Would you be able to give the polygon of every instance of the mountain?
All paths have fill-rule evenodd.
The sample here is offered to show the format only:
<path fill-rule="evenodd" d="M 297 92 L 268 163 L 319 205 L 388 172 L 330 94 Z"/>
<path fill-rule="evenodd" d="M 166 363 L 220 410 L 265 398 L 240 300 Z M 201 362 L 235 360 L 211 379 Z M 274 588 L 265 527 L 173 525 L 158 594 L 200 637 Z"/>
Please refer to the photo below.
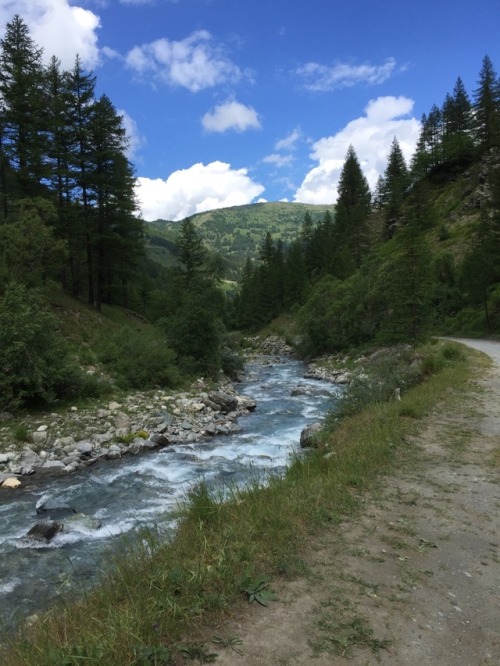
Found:
<path fill-rule="evenodd" d="M 220 254 L 227 263 L 229 275 L 234 276 L 238 274 L 248 255 L 255 258 L 268 230 L 275 239 L 281 238 L 286 247 L 295 237 L 300 230 L 306 213 L 310 214 L 313 222 L 318 222 L 327 211 L 334 213 L 335 205 L 319 205 L 279 202 L 272 202 L 237 206 L 200 213 L 191 217 L 208 248 Z M 165 265 L 172 265 L 175 261 L 175 242 L 180 222 L 158 220 L 147 224 L 146 231 L 148 254 L 150 258 Z"/>

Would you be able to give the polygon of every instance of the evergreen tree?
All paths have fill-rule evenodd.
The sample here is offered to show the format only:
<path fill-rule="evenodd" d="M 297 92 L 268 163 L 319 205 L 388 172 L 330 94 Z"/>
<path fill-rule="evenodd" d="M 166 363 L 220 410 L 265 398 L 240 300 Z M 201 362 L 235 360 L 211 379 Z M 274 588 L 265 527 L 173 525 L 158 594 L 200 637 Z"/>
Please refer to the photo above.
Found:
<path fill-rule="evenodd" d="M 95 284 L 94 241 L 92 213 L 89 192 L 89 161 L 91 153 L 90 138 L 90 127 L 93 115 L 95 100 L 95 76 L 84 71 L 80 58 L 77 55 L 73 69 L 68 74 L 68 114 L 70 154 L 69 165 L 72 202 L 76 204 L 65 216 L 70 240 L 70 264 L 72 276 L 72 289 L 75 296 L 80 295 L 83 289 L 83 279 L 86 278 L 87 288 L 87 299 L 90 304 L 94 304 L 95 300 L 94 288 Z"/>
<path fill-rule="evenodd" d="M 135 266 L 142 249 L 142 240 L 141 225 L 134 217 L 135 206 L 133 173 L 125 154 L 127 140 L 121 117 L 117 113 L 108 97 L 104 95 L 93 105 L 93 112 L 89 128 L 88 195 L 91 208 L 88 218 L 94 224 L 91 230 L 96 283 L 94 287 L 96 308 L 100 309 L 102 300 L 110 302 L 111 294 L 120 285 L 124 287 Z"/>
<path fill-rule="evenodd" d="M 207 255 L 207 252 L 202 239 L 193 221 L 189 218 L 182 222 L 176 242 L 179 260 L 182 265 L 186 283 L 190 283 L 196 275 L 200 273 Z"/>
<path fill-rule="evenodd" d="M 348 150 L 339 181 L 335 223 L 335 256 L 333 260 L 335 275 L 342 278 L 347 277 L 358 267 L 369 246 L 370 240 L 368 225 L 368 219 L 371 209 L 371 195 L 367 180 L 362 172 L 359 162 L 353 147 L 351 145 Z"/>
<path fill-rule="evenodd" d="M 445 161 L 458 160 L 470 157 L 473 149 L 472 130 L 472 105 L 460 76 L 456 83 L 453 91 L 453 95 L 447 95 L 444 103 L 442 112 L 443 122 L 443 157 Z"/>
<path fill-rule="evenodd" d="M 500 85 L 491 59 L 486 55 L 483 60 L 478 86 L 474 98 L 474 105 L 475 137 L 480 150 L 487 150 L 493 146 L 498 145 L 500 140 Z"/>
<path fill-rule="evenodd" d="M 473 234 L 471 248 L 464 261 L 462 268 L 462 286 L 470 305 L 479 306 L 483 309 L 486 330 L 490 332 L 493 328 L 492 314 L 490 306 L 490 298 L 495 285 L 500 282 L 500 169 L 495 169 L 490 174 L 489 179 L 492 196 L 490 203 L 482 208 L 479 220 Z"/>
<path fill-rule="evenodd" d="M 424 191 L 414 197 L 419 199 L 409 211 L 406 223 L 396 234 L 391 243 L 388 260 L 381 262 L 382 269 L 379 275 L 379 289 L 385 301 L 385 312 L 381 318 L 378 335 L 385 342 L 395 342 L 421 339 L 427 332 L 431 318 L 431 276 L 432 256 L 428 240 L 425 233 L 428 218 L 431 214 L 427 209 Z"/>
<path fill-rule="evenodd" d="M 395 136 L 392 143 L 384 176 L 384 185 L 383 202 L 385 207 L 386 233 L 388 235 L 389 226 L 399 219 L 401 212 L 404 196 L 409 183 L 409 176 L 408 171 L 404 157 L 398 141 Z"/>
<path fill-rule="evenodd" d="M 0 42 L 0 81 L 2 144 L 2 151 L 10 168 L 16 172 L 16 189 L 15 196 L 29 197 L 40 193 L 40 182 L 47 173 L 45 166 L 45 156 L 47 149 L 47 137 L 45 124 L 44 73 L 42 62 L 42 50 L 36 46 L 30 35 L 28 27 L 20 16 L 16 15 L 7 25 L 4 38 Z"/>

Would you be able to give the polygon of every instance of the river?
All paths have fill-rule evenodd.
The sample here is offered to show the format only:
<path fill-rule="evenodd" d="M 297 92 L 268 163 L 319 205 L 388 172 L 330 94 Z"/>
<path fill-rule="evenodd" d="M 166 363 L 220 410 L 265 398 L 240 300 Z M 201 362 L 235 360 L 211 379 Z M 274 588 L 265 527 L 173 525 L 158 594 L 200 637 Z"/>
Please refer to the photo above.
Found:
<path fill-rule="evenodd" d="M 0 512 L 0 622 L 7 625 L 38 610 L 68 590 L 86 586 L 97 580 L 110 553 L 122 546 L 126 536 L 142 526 L 156 526 L 164 530 L 173 529 L 172 513 L 190 489 L 202 480 L 216 486 L 242 484 L 249 479 L 283 472 L 292 452 L 299 450 L 300 431 L 309 423 L 321 420 L 329 408 L 333 407 L 341 389 L 333 384 L 303 378 L 304 364 L 294 359 L 270 357 L 263 362 L 248 365 L 245 381 L 238 386 L 239 393 L 253 397 L 257 402 L 257 411 L 238 420 L 242 432 L 228 436 L 221 436 L 193 445 L 171 446 L 156 452 L 97 465 L 69 476 L 54 478 L 2 496 Z M 35 507 L 47 499 L 67 505 L 99 522 L 101 527 L 82 524 L 67 527 L 47 545 L 37 544 L 25 536 L 37 520 Z M 313 395 L 291 396 L 291 390 L 299 384 L 313 387 Z"/>

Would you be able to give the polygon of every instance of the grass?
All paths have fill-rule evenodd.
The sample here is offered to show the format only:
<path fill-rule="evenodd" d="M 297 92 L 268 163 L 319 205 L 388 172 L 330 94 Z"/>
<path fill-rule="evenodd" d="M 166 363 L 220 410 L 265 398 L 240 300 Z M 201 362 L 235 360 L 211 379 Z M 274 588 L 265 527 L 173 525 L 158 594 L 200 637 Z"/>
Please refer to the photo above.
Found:
<path fill-rule="evenodd" d="M 470 368 L 462 354 L 435 367 L 427 381 L 408 390 L 399 401 L 371 405 L 355 416 L 346 418 L 329 434 L 321 448 L 294 459 L 283 478 L 270 477 L 266 486 L 251 482 L 244 491 L 228 490 L 215 495 L 204 485 L 195 488 L 180 511 L 179 527 L 173 541 L 168 544 L 151 531 L 138 535 L 135 546 L 112 563 L 100 586 L 82 596 L 80 602 L 58 607 L 42 616 L 30 626 L 22 626 L 16 636 L 8 637 L 1 663 L 5 666 L 100 664 L 112 665 L 183 664 L 193 654 L 200 664 L 211 661 L 213 653 L 199 644 L 199 637 L 207 634 L 206 627 L 222 621 L 236 603 L 248 603 L 249 587 L 272 590 L 274 580 L 300 570 L 297 564 L 314 534 L 319 534 L 325 525 L 334 526 L 357 511 L 361 494 L 392 467 L 397 449 L 405 446 L 405 459 L 411 465 L 412 447 L 407 435 L 415 434 L 424 423 L 421 419 L 441 401 L 452 400 L 464 390 L 470 377 Z M 360 640 L 375 651 L 385 646 L 374 640 L 361 618 L 352 617 L 352 626 L 337 628 L 341 653 Z M 412 418 L 404 416 L 410 410 Z"/>

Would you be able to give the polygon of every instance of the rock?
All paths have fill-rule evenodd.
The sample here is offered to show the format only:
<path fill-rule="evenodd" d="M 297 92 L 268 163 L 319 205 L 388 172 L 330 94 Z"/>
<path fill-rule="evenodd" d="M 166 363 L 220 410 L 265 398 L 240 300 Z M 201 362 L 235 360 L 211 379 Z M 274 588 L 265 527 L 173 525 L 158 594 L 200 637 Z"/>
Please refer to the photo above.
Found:
<path fill-rule="evenodd" d="M 203 399 L 203 401 L 204 405 L 209 408 L 213 411 L 216 412 L 220 411 L 220 406 L 211 400 L 207 397 Z"/>
<path fill-rule="evenodd" d="M 80 454 L 84 456 L 89 456 L 92 454 L 93 448 L 91 443 L 85 441 L 81 441 L 76 444 L 76 451 Z"/>
<path fill-rule="evenodd" d="M 14 415 L 11 413 L 5 411 L 1 411 L 3 412 L 0 412 L 0 421 L 10 421 L 14 419 Z"/>
<path fill-rule="evenodd" d="M 57 469 L 66 470 L 66 465 L 60 460 L 48 460 L 43 463 L 41 467 L 44 469 Z"/>
<path fill-rule="evenodd" d="M 152 433 L 154 434 L 150 435 L 149 440 L 150 441 L 157 445 L 161 446 L 165 446 L 171 443 L 170 442 L 169 438 L 165 435 L 160 433 Z"/>
<path fill-rule="evenodd" d="M 21 485 L 21 481 L 18 479 L 14 477 L 8 477 L 2 482 L 1 487 L 5 488 L 9 488 L 13 489 L 17 488 Z"/>
<path fill-rule="evenodd" d="M 33 444 L 38 445 L 46 442 L 48 434 L 46 431 L 36 431 L 31 434 L 31 440 Z"/>
<path fill-rule="evenodd" d="M 300 437 L 300 447 L 305 448 L 313 447 L 317 446 L 317 436 L 322 428 L 322 423 L 314 423 L 305 427 L 302 431 Z"/>
<path fill-rule="evenodd" d="M 252 399 L 245 396 L 237 396 L 236 398 L 239 410 L 254 411 L 257 405 L 255 400 Z"/>
<path fill-rule="evenodd" d="M 4 464 L 9 462 L 14 458 L 14 454 L 12 453 L 1 453 L 0 456 L 0 464 Z"/>
<path fill-rule="evenodd" d="M 37 515 L 45 516 L 51 518 L 52 520 L 61 519 L 76 514 L 75 509 L 63 502 L 61 502 L 52 498 L 49 498 L 39 503 L 36 507 L 36 511 Z"/>
<path fill-rule="evenodd" d="M 24 475 L 28 475 L 34 473 L 36 467 L 40 466 L 42 464 L 42 460 L 36 452 L 31 449 L 27 448 L 23 452 L 18 462 L 20 466 L 20 473 Z"/>
<path fill-rule="evenodd" d="M 310 389 L 304 385 L 299 385 L 295 387 L 292 390 L 290 395 L 293 397 L 303 395 L 310 395 Z"/>
<path fill-rule="evenodd" d="M 123 412 L 119 412 L 116 416 L 114 424 L 117 429 L 128 428 L 130 425 L 131 420 L 129 416 Z"/>
<path fill-rule="evenodd" d="M 222 391 L 213 391 L 208 394 L 208 399 L 219 407 L 221 411 L 226 413 L 228 412 L 235 411 L 238 407 L 238 402 L 235 396 L 234 396 Z"/>
<path fill-rule="evenodd" d="M 28 537 L 36 540 L 48 542 L 52 540 L 56 535 L 63 530 L 63 524 L 53 521 L 45 521 L 37 523 L 31 528 L 27 534 Z"/>
<path fill-rule="evenodd" d="M 111 411 L 116 411 L 121 408 L 121 404 L 117 402 L 113 401 L 109 403 L 108 408 Z"/>
<path fill-rule="evenodd" d="M 64 437 L 58 438 L 54 441 L 54 448 L 60 448 L 67 452 L 68 450 L 72 450 L 75 446 L 75 439 L 71 436 Z"/>
<path fill-rule="evenodd" d="M 41 425 L 37 428 L 37 432 L 44 432 L 48 430 L 48 426 L 46 425 Z"/>
<path fill-rule="evenodd" d="M 214 423 L 209 423 L 206 427 L 204 431 L 206 435 L 211 436 L 215 435 L 216 433 L 216 427 Z"/>

